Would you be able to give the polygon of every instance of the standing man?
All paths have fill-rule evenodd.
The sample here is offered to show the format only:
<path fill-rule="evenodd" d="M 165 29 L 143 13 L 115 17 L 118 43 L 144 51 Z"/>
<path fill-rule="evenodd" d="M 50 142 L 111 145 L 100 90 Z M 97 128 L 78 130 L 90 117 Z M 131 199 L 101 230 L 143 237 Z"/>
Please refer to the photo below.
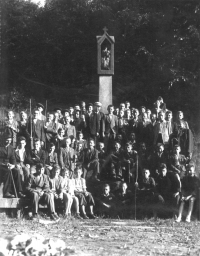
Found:
<path fill-rule="evenodd" d="M 44 109 L 44 107 L 41 103 L 37 103 L 37 105 L 36 105 L 38 112 L 39 110 L 38 119 L 44 122 L 46 121 L 46 115 L 45 117 L 42 113 Z"/>
<path fill-rule="evenodd" d="M 31 121 L 29 118 L 28 125 L 28 131 L 29 135 L 31 136 L 31 130 L 32 128 L 32 136 L 31 138 L 30 136 L 30 141 L 31 140 L 37 139 L 40 140 L 42 145 L 44 145 L 45 141 L 44 123 L 44 122 L 40 120 L 39 119 L 39 112 L 37 109 L 34 111 L 33 118 Z"/>
<path fill-rule="evenodd" d="M 105 149 L 108 153 L 111 150 L 112 146 L 118 132 L 118 117 L 113 114 L 114 110 L 114 106 L 113 105 L 109 105 L 107 109 L 108 110 L 108 114 L 105 115 L 105 134 L 104 143 Z"/>
<path fill-rule="evenodd" d="M 52 113 L 48 113 L 47 120 L 45 123 L 44 128 L 46 139 L 46 147 L 47 149 L 49 145 L 53 140 L 56 135 L 57 135 L 56 124 L 54 121 L 54 114 Z"/>
<path fill-rule="evenodd" d="M 100 102 L 95 102 L 94 105 L 94 112 L 92 116 L 91 117 L 91 136 L 94 140 L 95 141 L 95 145 L 99 143 L 98 142 L 103 140 L 104 136 L 105 126 L 104 114 L 101 112 L 100 112 L 102 105 Z"/>
<path fill-rule="evenodd" d="M 87 140 L 87 143 L 89 139 L 92 135 L 91 134 L 91 128 L 93 113 L 93 104 L 91 103 L 90 102 L 87 106 L 87 111 L 85 115 L 86 127 L 85 131 L 84 132 L 84 136 Z"/>

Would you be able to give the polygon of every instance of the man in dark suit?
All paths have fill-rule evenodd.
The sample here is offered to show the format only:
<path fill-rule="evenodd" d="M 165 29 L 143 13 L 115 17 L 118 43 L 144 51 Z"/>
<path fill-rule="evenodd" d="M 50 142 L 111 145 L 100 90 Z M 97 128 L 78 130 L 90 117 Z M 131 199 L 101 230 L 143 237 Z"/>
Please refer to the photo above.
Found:
<path fill-rule="evenodd" d="M 92 124 L 93 110 L 93 104 L 91 103 L 89 103 L 87 107 L 87 111 L 85 115 L 86 127 L 84 130 L 83 135 L 84 133 L 84 137 L 87 139 L 87 143 L 88 141 L 90 138 L 91 136 L 92 138 L 91 131 Z"/>
<path fill-rule="evenodd" d="M 84 156 L 84 161 L 83 166 L 84 170 L 83 177 L 87 179 L 90 178 L 92 178 L 94 180 L 99 181 L 98 179 L 99 169 L 98 152 L 99 151 L 94 148 L 95 144 L 95 143 L 93 139 L 90 139 L 89 144 L 89 148 L 85 149 Z"/>
<path fill-rule="evenodd" d="M 47 117 L 47 120 L 44 126 L 44 128 L 46 139 L 46 148 L 48 148 L 48 144 L 51 143 L 54 138 L 57 134 L 57 130 L 56 123 L 54 121 L 54 115 L 53 113 L 49 113 Z"/>
<path fill-rule="evenodd" d="M 29 118 L 28 125 L 28 132 L 31 136 L 31 128 L 32 130 L 32 138 L 29 138 L 34 141 L 34 139 L 39 139 L 41 142 L 42 146 L 44 145 L 45 141 L 44 123 L 44 121 L 40 120 L 39 119 L 39 111 L 37 110 L 34 111 L 33 119 L 31 121 Z M 31 127 L 32 125 L 32 129 Z"/>
<path fill-rule="evenodd" d="M 173 118 L 172 113 L 172 111 L 168 110 L 166 113 L 166 123 L 168 123 L 168 126 L 167 126 L 169 130 L 169 150 L 173 150 L 174 145 L 177 144 L 178 140 L 178 128 L 177 124 L 173 121 L 172 116 Z"/>
<path fill-rule="evenodd" d="M 5 146 L 0 148 L 0 158 L 2 163 L 0 166 L 0 183 L 4 182 L 3 193 L 4 197 L 10 198 L 19 197 L 25 197 L 25 196 L 22 192 L 22 187 L 20 174 L 20 170 L 16 166 L 16 162 L 14 150 L 12 146 L 10 145 L 12 141 L 12 137 L 7 137 L 5 140 Z"/>
<path fill-rule="evenodd" d="M 95 102 L 94 104 L 95 108 L 93 113 L 91 117 L 91 118 L 90 128 L 91 136 L 94 140 L 95 141 L 95 145 L 97 145 L 99 141 L 102 141 L 104 137 L 105 127 L 105 125 L 104 114 L 101 112 L 100 111 L 102 104 L 99 102 Z"/>
<path fill-rule="evenodd" d="M 50 173 L 54 166 L 57 165 L 58 165 L 58 160 L 57 153 L 55 151 L 55 145 L 52 143 L 50 143 L 48 149 L 45 153 L 45 167 L 46 171 L 45 169 L 47 175 L 50 176 Z"/>
<path fill-rule="evenodd" d="M 114 110 L 114 106 L 113 105 L 109 105 L 107 109 L 108 109 L 108 114 L 105 115 L 105 134 L 104 143 L 105 149 L 108 153 L 111 150 L 112 146 L 118 132 L 118 117 L 113 114 Z"/>
<path fill-rule="evenodd" d="M 44 166 L 45 160 L 45 151 L 41 149 L 41 143 L 39 139 L 35 139 L 34 144 L 34 149 L 30 150 L 28 154 L 28 164 L 30 164 L 30 173 L 32 173 L 32 174 L 36 172 L 36 166 L 38 163 L 42 163 Z"/>
<path fill-rule="evenodd" d="M 31 202 L 33 215 L 33 219 L 37 219 L 38 215 L 38 208 L 39 202 L 43 202 L 43 203 L 47 204 L 50 215 L 51 220 L 57 220 L 59 219 L 56 213 L 55 212 L 54 198 L 53 194 L 50 189 L 47 175 L 44 174 L 44 169 L 45 169 L 43 164 L 40 163 L 36 165 L 36 172 L 35 174 L 31 174 L 28 181 L 27 190 L 27 194 L 29 198 L 30 196 Z"/>

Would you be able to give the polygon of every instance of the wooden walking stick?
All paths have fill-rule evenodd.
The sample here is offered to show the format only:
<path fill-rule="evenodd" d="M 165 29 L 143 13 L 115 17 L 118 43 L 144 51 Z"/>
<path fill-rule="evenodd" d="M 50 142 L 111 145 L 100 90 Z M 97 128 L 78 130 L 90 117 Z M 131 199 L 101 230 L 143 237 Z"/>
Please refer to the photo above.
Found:
<path fill-rule="evenodd" d="M 33 144 L 32 131 L 32 115 L 31 102 L 31 97 L 30 99 L 30 130 L 31 144 L 31 149 L 33 149 Z"/>
<path fill-rule="evenodd" d="M 138 179 L 138 155 L 136 155 L 136 176 L 135 183 L 137 183 Z M 136 195 L 137 188 L 135 185 L 135 198 L 134 203 L 135 217 L 135 221 L 136 219 L 136 213 L 137 215 L 136 208 L 136 202 L 137 198 Z"/>

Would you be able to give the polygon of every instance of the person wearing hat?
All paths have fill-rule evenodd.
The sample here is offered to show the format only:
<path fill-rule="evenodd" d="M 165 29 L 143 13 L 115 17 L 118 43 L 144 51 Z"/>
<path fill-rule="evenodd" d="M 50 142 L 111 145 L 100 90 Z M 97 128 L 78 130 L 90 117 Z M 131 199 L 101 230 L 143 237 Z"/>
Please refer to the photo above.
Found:
<path fill-rule="evenodd" d="M 12 137 L 8 135 L 5 139 L 4 146 L 0 148 L 0 155 L 1 163 L 0 168 L 1 166 L 0 179 L 0 184 L 2 183 L 4 184 L 3 191 L 3 196 L 7 198 L 24 197 L 22 185 L 21 180 L 20 170 L 17 166 L 14 149 L 13 148 L 11 144 L 12 142 Z"/>
<path fill-rule="evenodd" d="M 60 121 L 63 116 L 62 115 L 62 109 L 58 107 L 54 108 L 54 115 L 57 116 L 57 120 Z"/>
<path fill-rule="evenodd" d="M 190 162 L 187 167 L 187 173 L 185 177 L 183 177 L 182 182 L 181 196 L 179 210 L 178 219 L 177 217 L 176 222 L 180 222 L 182 219 L 182 215 L 184 208 L 185 204 L 188 204 L 188 212 L 185 220 L 186 222 L 190 222 L 191 220 L 191 216 L 193 211 L 194 203 L 196 199 L 198 194 L 198 190 L 200 185 L 200 181 L 198 177 L 195 174 L 195 164 L 192 162 Z"/>
<path fill-rule="evenodd" d="M 63 125 L 67 124 L 66 123 L 66 118 L 69 117 L 70 117 L 70 113 L 69 109 L 63 109 L 62 111 L 62 115 L 63 115 L 59 122 Z"/>
<path fill-rule="evenodd" d="M 45 117 L 42 113 L 44 109 L 44 105 L 40 103 L 36 103 L 38 104 L 36 105 L 38 112 L 39 110 L 38 119 L 44 122 L 46 121 L 46 115 Z"/>
<path fill-rule="evenodd" d="M 32 120 L 29 118 L 27 126 L 28 127 L 29 141 L 26 142 L 29 143 L 29 149 L 33 149 L 33 143 L 35 139 L 39 139 L 40 140 L 42 145 L 44 145 L 46 138 L 45 139 L 44 122 L 40 120 L 39 119 L 39 112 L 36 108 L 33 113 L 33 117 Z M 31 130 L 32 132 L 32 138 L 31 135 Z"/>
<path fill-rule="evenodd" d="M 98 141 L 102 141 L 104 137 L 105 127 L 105 118 L 103 113 L 101 112 L 100 111 L 102 104 L 99 102 L 95 102 L 94 105 L 94 111 L 92 115 L 91 116 L 90 128 L 91 136 L 94 140 L 95 141 L 95 145 L 98 144 Z"/>

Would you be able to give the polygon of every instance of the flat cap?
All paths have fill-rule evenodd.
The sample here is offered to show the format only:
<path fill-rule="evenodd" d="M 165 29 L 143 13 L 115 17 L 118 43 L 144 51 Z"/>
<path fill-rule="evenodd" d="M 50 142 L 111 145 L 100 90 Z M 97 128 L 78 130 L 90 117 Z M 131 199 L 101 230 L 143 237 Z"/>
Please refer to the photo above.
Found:
<path fill-rule="evenodd" d="M 44 110 L 44 105 L 40 103 L 36 103 L 38 104 L 35 106 L 43 108 Z"/>
<path fill-rule="evenodd" d="M 103 105 L 99 102 L 95 102 L 94 105 L 95 106 L 101 107 Z"/>

